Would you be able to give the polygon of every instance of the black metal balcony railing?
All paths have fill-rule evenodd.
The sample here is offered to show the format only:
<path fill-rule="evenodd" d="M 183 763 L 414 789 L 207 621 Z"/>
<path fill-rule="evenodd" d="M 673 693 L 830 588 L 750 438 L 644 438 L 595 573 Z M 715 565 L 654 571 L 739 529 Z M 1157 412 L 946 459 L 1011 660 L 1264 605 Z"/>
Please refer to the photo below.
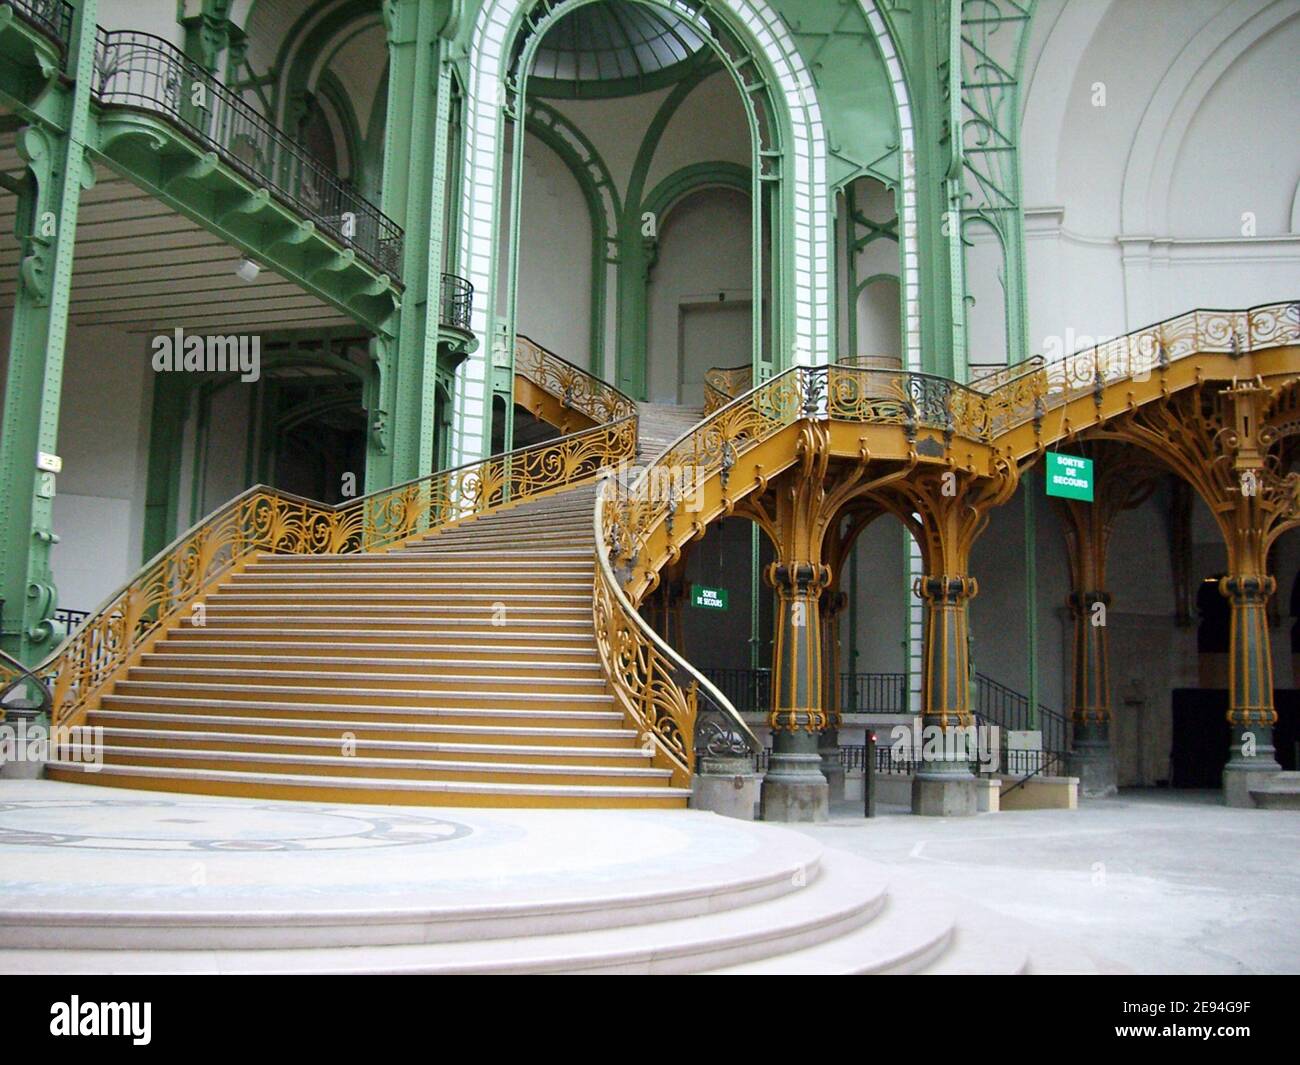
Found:
<path fill-rule="evenodd" d="M 66 0 L 6 0 L 16 13 L 58 44 L 65 57 L 70 46 L 73 17 L 74 13 L 72 5 Z"/>
<path fill-rule="evenodd" d="M 469 281 L 454 274 L 444 273 L 441 278 L 440 301 L 440 324 L 470 333 L 473 292 L 473 286 Z"/>
<path fill-rule="evenodd" d="M 320 160 L 254 110 L 245 101 L 163 38 L 136 31 L 108 31 L 97 29 L 93 92 L 102 105 L 133 108 L 164 116 L 254 182 L 263 185 L 335 239 L 390 276 L 400 279 L 402 230 Z"/>

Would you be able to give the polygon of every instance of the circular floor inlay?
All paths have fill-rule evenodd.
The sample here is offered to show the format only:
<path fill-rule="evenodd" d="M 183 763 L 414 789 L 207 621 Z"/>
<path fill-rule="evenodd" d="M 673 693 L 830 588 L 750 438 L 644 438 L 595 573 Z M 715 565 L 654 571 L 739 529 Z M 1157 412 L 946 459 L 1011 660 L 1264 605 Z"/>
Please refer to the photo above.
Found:
<path fill-rule="evenodd" d="M 419 813 L 362 811 L 343 808 L 208 802 L 198 799 L 86 799 L 0 802 L 0 845 L 101 850 L 264 852 L 352 850 L 428 844 L 463 838 L 475 832 L 469 825 Z"/>

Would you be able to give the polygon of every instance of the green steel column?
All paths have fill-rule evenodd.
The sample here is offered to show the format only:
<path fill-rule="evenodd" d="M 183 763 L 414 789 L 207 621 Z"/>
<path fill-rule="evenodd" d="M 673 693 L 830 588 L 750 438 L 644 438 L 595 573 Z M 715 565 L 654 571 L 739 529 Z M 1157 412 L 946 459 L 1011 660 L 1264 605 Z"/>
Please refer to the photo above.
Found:
<path fill-rule="evenodd" d="M 380 406 L 370 412 L 371 432 L 367 455 L 366 486 L 370 490 L 431 473 L 435 454 L 438 309 L 443 250 L 442 230 L 447 112 L 447 76 L 443 68 L 445 42 L 440 35 L 451 9 L 447 0 L 395 0 L 382 6 L 391 54 L 381 206 L 403 229 L 402 274 L 405 288 L 392 339 L 377 338 L 374 347 L 383 387 Z"/>
<path fill-rule="evenodd" d="M 912 19 L 918 60 L 916 127 L 917 222 L 924 371 L 964 380 L 966 372 L 965 337 L 965 296 L 961 231 L 962 157 L 960 139 L 960 0 L 918 5 Z"/>
<path fill-rule="evenodd" d="M 0 518 L 0 593 L 4 600 L 0 646 L 26 662 L 37 660 L 50 650 L 59 627 L 52 620 L 58 596 L 50 565 L 50 548 L 57 540 L 52 524 L 56 473 L 38 470 L 38 457 L 57 455 L 60 404 L 80 188 L 90 185 L 93 175 L 84 156 L 95 45 L 96 0 L 82 0 L 74 16 L 67 71 L 76 79 L 65 103 L 63 134 L 29 125 L 18 133 L 17 150 L 27 166 L 16 214 L 16 233 L 22 250 L 9 344 L 7 378 L 0 443 L 0 490 L 4 503 Z"/>
<path fill-rule="evenodd" d="M 1022 474 L 1024 517 L 1024 534 L 1026 613 L 1026 646 L 1030 728 L 1038 727 L 1038 708 L 1040 703 L 1039 648 L 1039 628 L 1037 578 L 1037 534 L 1035 480 L 1034 472 L 1030 470 Z"/>
<path fill-rule="evenodd" d="M 188 390 L 177 374 L 155 374 L 150 430 L 142 552 L 142 561 L 149 561 L 176 537 L 179 511 L 182 439 Z"/>

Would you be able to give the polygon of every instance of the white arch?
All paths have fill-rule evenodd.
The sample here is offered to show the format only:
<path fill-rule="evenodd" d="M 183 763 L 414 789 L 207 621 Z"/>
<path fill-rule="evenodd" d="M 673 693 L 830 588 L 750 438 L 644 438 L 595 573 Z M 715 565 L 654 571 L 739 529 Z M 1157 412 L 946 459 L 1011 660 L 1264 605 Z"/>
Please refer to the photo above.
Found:
<path fill-rule="evenodd" d="M 1121 206 L 1121 232 L 1127 235 L 1168 236 L 1168 195 L 1180 150 L 1190 125 L 1202 103 L 1231 66 L 1258 41 L 1297 15 L 1294 0 L 1237 0 L 1204 25 L 1187 44 L 1163 76 L 1142 117 L 1125 168 Z"/>
<path fill-rule="evenodd" d="M 887 23 L 878 9 L 876 0 L 860 0 L 863 11 L 876 37 L 888 74 L 898 119 L 900 163 L 900 191 L 898 213 L 901 256 L 900 280 L 903 291 L 904 318 L 902 344 L 903 364 L 908 370 L 921 370 L 921 319 L 919 292 L 919 258 L 917 242 L 915 152 L 914 124 L 908 88 L 902 64 Z"/>
<path fill-rule="evenodd" d="M 478 13 L 472 33 L 467 94 L 465 170 L 460 271 L 476 287 L 471 327 L 481 342 L 478 351 L 463 364 L 458 378 L 457 415 L 452 447 L 458 463 L 484 456 L 488 445 L 488 369 L 494 343 L 488 332 L 495 317 L 490 310 L 497 297 L 495 280 L 502 128 L 501 109 L 513 27 L 530 0 L 486 0 Z M 790 116 L 792 132 L 788 155 L 794 209 L 795 363 L 808 364 L 826 362 L 830 356 L 830 282 L 831 238 L 829 192 L 826 181 L 826 139 L 813 81 L 784 22 L 765 0 L 721 0 L 770 68 Z"/>

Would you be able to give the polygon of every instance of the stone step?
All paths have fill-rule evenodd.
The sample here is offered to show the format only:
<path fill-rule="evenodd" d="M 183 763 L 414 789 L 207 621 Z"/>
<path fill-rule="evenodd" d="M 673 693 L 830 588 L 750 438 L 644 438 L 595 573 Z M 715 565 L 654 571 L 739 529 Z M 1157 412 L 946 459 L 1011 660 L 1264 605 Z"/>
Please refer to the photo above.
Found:
<path fill-rule="evenodd" d="M 353 777 L 347 778 L 303 774 L 164 767 L 116 765 L 107 761 L 96 767 L 80 763 L 51 760 L 46 771 L 48 779 L 148 790 L 334 802 L 409 805 L 513 807 L 523 805 L 557 808 L 684 808 L 690 790 L 661 786 L 545 785 Z"/>
<path fill-rule="evenodd" d="M 96 709 L 89 712 L 88 723 L 93 726 L 130 728 L 139 730 L 194 731 L 218 730 L 231 737 L 278 735 L 323 739 L 335 744 L 345 732 L 374 741 L 472 743 L 478 745 L 520 744 L 525 741 L 569 747 L 630 746 L 639 743 L 639 733 L 618 720 L 606 721 L 605 725 L 571 721 L 562 726 L 531 723 L 534 719 L 513 719 L 515 724 L 472 724 L 459 719 L 432 721 L 383 720 L 377 713 L 369 720 L 352 717 L 341 719 L 322 716 L 326 708 L 315 708 L 317 715 L 277 716 L 273 707 L 260 714 L 211 714 L 201 707 L 180 713 L 135 706 Z"/>

